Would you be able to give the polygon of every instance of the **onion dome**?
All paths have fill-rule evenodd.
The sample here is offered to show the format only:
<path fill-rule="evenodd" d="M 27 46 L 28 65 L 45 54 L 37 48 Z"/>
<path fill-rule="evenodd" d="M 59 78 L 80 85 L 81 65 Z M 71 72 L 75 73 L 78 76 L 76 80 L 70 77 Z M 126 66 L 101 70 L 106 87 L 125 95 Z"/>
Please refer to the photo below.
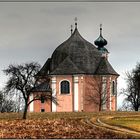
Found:
<path fill-rule="evenodd" d="M 107 42 L 106 39 L 103 38 L 102 33 L 102 25 L 100 23 L 100 35 L 94 42 L 95 45 L 98 46 L 98 50 L 99 50 L 105 46 L 106 44 L 107 46 Z"/>

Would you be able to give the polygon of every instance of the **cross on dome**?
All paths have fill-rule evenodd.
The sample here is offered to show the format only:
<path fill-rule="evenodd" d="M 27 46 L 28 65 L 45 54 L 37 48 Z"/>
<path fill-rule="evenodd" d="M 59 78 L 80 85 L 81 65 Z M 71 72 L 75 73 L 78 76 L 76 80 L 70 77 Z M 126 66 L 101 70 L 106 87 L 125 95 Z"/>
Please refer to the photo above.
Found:
<path fill-rule="evenodd" d="M 77 28 L 77 20 L 78 20 L 76 16 L 74 20 L 75 20 L 75 28 Z"/>
<path fill-rule="evenodd" d="M 100 35 L 102 35 L 102 24 L 100 24 Z"/>

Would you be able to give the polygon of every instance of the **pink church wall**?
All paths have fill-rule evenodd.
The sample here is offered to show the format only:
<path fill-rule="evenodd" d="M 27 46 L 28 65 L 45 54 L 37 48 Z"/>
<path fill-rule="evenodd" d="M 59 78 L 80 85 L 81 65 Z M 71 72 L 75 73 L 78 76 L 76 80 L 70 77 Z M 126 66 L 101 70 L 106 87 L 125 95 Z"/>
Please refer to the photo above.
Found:
<path fill-rule="evenodd" d="M 117 109 L 117 96 L 113 96 L 112 94 L 111 100 L 112 98 L 111 103 L 111 109 L 112 111 L 116 111 Z M 112 76 L 111 79 L 111 81 L 115 81 L 116 84 L 117 82 L 117 78 L 119 77 L 115 76 Z"/>
<path fill-rule="evenodd" d="M 58 75 L 60 76 L 56 76 L 56 97 L 59 104 L 59 105 L 56 106 L 56 112 L 70 112 L 74 111 L 74 79 L 72 75 Z M 78 77 L 78 111 L 93 112 L 99 111 L 99 105 L 98 105 L 92 101 L 89 102 L 87 98 L 91 93 L 94 96 L 96 96 L 97 92 L 94 87 L 98 86 L 96 80 L 100 81 L 98 76 L 88 75 L 77 75 Z M 112 96 L 111 94 L 111 98 L 110 100 L 111 88 L 111 82 L 113 81 L 117 82 L 117 77 L 115 76 L 108 76 L 106 80 L 107 80 L 107 92 L 108 100 L 106 104 L 106 109 L 108 112 L 111 108 L 112 111 L 115 111 L 117 108 L 117 101 L 116 96 Z M 45 112 L 51 112 L 52 110 L 52 103 L 49 101 L 42 103 L 39 101 L 35 101 L 34 104 L 34 112 L 41 112 L 41 109 L 45 109 Z M 70 82 L 70 94 L 61 94 L 60 91 L 60 83 L 62 80 L 66 80 Z M 99 97 L 96 99 L 99 100 Z M 31 110 L 29 109 L 28 109 L 29 111 Z M 110 102 L 111 100 L 111 104 Z"/>
<path fill-rule="evenodd" d="M 56 97 L 58 101 L 59 105 L 57 105 L 57 112 L 69 112 L 73 111 L 73 84 L 72 84 L 73 82 L 71 74 L 70 76 L 61 75 L 63 76 L 56 76 Z M 70 94 L 61 94 L 60 91 L 61 93 L 60 88 L 60 83 L 62 80 L 66 80 L 70 82 Z"/>
<path fill-rule="evenodd" d="M 45 109 L 45 112 L 51 112 L 51 101 L 50 100 L 46 101 L 43 103 L 40 102 L 42 101 L 37 100 L 33 102 L 33 111 L 36 112 L 41 112 L 41 109 Z M 34 93 L 33 96 L 35 96 L 37 94 L 42 94 L 40 93 Z M 30 113 L 30 107 L 29 105 L 28 110 Z M 47 93 L 46 92 L 46 94 L 47 94 Z"/>
<path fill-rule="evenodd" d="M 42 103 L 40 102 L 42 101 L 35 101 L 34 104 L 34 112 L 41 112 L 41 109 L 45 109 L 45 112 L 51 112 L 51 102 L 49 101 Z"/>
<path fill-rule="evenodd" d="M 112 111 L 116 111 L 117 109 L 117 101 L 115 96 L 112 96 L 112 106 L 111 107 Z"/>
<path fill-rule="evenodd" d="M 99 96 L 98 92 L 100 91 L 96 88 L 101 88 L 98 84 L 97 80 L 98 81 L 100 80 L 99 77 L 90 75 L 84 77 L 84 111 L 90 112 L 94 112 L 99 111 L 99 105 L 95 103 L 91 100 L 92 101 L 88 101 L 90 95 L 95 98 L 96 96 L 97 100 L 99 100 Z M 106 105 L 105 103 L 106 109 L 104 110 L 109 111 L 115 111 L 117 109 L 117 105 L 116 100 L 117 102 L 116 96 L 112 96 L 111 89 L 111 85 L 112 81 L 113 81 L 117 82 L 117 77 L 115 76 L 106 76 L 106 80 L 107 100 Z M 111 100 L 110 98 L 111 96 Z M 98 96 L 97 95 L 98 93 Z"/>
<path fill-rule="evenodd" d="M 90 75 L 87 76 L 84 76 L 84 105 L 83 103 L 84 106 L 83 111 L 92 112 L 98 111 L 99 109 L 98 105 L 93 102 L 95 101 L 88 101 L 92 99 L 89 97 L 90 95 L 94 96 L 96 93 L 97 91 L 93 88 L 96 87 L 96 80 L 92 78 L 94 77 Z M 99 98 L 96 99 L 99 100 Z"/>

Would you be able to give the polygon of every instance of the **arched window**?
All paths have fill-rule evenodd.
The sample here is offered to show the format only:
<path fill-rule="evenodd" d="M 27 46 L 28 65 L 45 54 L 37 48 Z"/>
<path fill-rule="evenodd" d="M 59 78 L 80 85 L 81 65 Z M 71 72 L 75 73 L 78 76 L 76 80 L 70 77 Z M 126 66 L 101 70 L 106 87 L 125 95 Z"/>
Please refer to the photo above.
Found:
<path fill-rule="evenodd" d="M 116 86 L 114 80 L 112 83 L 112 95 L 116 95 Z"/>
<path fill-rule="evenodd" d="M 45 101 L 45 100 L 43 96 L 41 96 L 41 103 L 44 103 Z"/>
<path fill-rule="evenodd" d="M 61 94 L 69 94 L 70 92 L 70 85 L 68 81 L 65 80 L 61 82 Z"/>

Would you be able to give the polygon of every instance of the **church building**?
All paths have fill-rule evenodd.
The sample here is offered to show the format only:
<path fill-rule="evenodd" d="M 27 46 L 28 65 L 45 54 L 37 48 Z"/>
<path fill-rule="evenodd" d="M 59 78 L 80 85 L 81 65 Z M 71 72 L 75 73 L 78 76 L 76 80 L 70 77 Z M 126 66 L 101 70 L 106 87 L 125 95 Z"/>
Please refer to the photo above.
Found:
<path fill-rule="evenodd" d="M 30 97 L 30 100 L 33 99 L 34 95 L 44 92 L 46 95 L 50 87 L 52 94 L 52 96 L 56 97 L 58 104 L 48 100 L 49 101 L 40 100 L 42 101 L 35 101 L 30 104 L 28 112 L 80 112 L 84 111 L 84 112 L 107 111 L 115 111 L 117 108 L 117 79 L 119 75 L 112 67 L 108 60 L 108 56 L 109 52 L 105 47 L 107 43 L 106 39 L 103 38 L 102 33 L 102 27 L 100 24 L 100 33 L 98 38 L 94 41 L 94 45 L 83 38 L 79 32 L 77 26 L 77 22 L 75 22 L 75 27 L 74 32 L 71 28 L 71 36 L 65 41 L 56 48 L 53 53 L 51 57 L 47 59 L 47 60 L 43 66 L 40 70 L 37 75 L 41 79 L 49 79 L 49 83 L 45 82 L 41 84 L 35 89 L 33 91 Z"/>

